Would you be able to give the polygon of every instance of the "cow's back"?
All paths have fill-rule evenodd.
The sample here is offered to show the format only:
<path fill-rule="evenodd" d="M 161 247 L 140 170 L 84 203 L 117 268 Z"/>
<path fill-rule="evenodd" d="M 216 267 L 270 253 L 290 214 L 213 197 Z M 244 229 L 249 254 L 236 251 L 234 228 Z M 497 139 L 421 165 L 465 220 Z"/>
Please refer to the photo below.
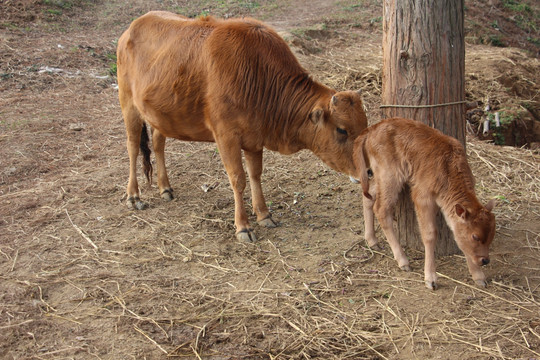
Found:
<path fill-rule="evenodd" d="M 386 163 L 380 165 L 388 167 L 390 163 L 398 168 L 394 169 L 400 172 L 404 178 L 408 178 L 410 182 L 420 181 L 426 189 L 430 188 L 433 192 L 438 193 L 442 187 L 449 187 L 458 182 L 466 188 L 474 188 L 474 179 L 467 160 L 464 148 L 458 140 L 445 134 L 418 121 L 403 119 L 387 119 L 369 128 L 367 138 L 368 152 L 380 154 L 378 158 L 387 159 Z"/>
<path fill-rule="evenodd" d="M 120 92 L 132 97 L 134 104 L 147 122 L 166 136 L 187 140 L 212 141 L 216 133 L 214 121 L 225 122 L 243 132 L 254 131 L 272 143 L 280 140 L 267 138 L 285 133 L 301 112 L 310 112 L 318 86 L 300 65 L 283 39 L 268 27 L 254 19 L 242 19 L 222 20 L 209 17 L 191 19 L 165 12 L 151 12 L 134 21 L 120 39 L 118 49 L 118 78 Z"/>

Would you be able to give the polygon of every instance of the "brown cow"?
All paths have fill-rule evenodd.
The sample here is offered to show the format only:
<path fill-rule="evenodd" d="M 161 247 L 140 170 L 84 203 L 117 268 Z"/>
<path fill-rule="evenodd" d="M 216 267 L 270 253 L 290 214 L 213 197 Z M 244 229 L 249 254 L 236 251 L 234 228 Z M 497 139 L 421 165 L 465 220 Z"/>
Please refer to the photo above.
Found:
<path fill-rule="evenodd" d="M 207 17 L 192 19 L 166 12 L 151 12 L 135 20 L 119 40 L 117 54 L 119 97 L 127 133 L 127 144 L 130 161 L 130 174 L 127 189 L 128 205 L 140 209 L 147 206 L 140 200 L 136 172 L 136 161 L 140 145 L 143 150 L 147 141 L 145 122 L 151 126 L 153 145 L 156 156 L 158 186 L 162 197 L 168 200 L 172 199 L 172 191 L 165 168 L 164 154 L 165 138 L 170 137 L 188 141 L 216 142 L 234 193 L 236 234 L 239 239 L 253 241 L 255 237 L 248 221 L 243 198 L 246 181 L 240 153 L 244 151 L 251 188 L 253 208 L 259 224 L 270 227 L 275 226 L 262 194 L 261 181 L 263 147 L 286 155 L 308 148 L 335 170 L 351 175 L 355 173 L 352 152 L 354 140 L 367 125 L 360 94 L 352 91 L 337 92 L 313 80 L 298 62 L 283 39 L 263 23 L 250 18 L 223 20 Z M 146 173 L 152 175 L 148 153 L 144 159 Z"/>
<path fill-rule="evenodd" d="M 394 208 L 400 192 L 405 184 L 409 184 L 418 222 L 421 236 L 425 249 L 425 283 L 428 288 L 435 290 L 437 278 L 434 251 L 437 238 L 436 215 L 440 208 L 452 232 L 459 247 L 465 255 L 470 273 L 478 286 L 486 286 L 485 275 L 480 267 L 489 263 L 489 247 L 495 235 L 495 219 L 491 211 L 494 204 L 492 199 L 484 208 L 477 198 L 474 189 L 474 178 L 467 162 L 465 150 L 458 141 L 420 122 L 406 119 L 387 119 L 365 130 L 355 141 L 354 158 L 358 171 L 358 176 L 363 188 L 363 201 L 365 225 L 365 237 L 370 248 L 377 245 L 377 239 L 375 235 L 373 209 L 400 268 L 409 272 L 409 262 L 394 232 L 393 225 Z"/>

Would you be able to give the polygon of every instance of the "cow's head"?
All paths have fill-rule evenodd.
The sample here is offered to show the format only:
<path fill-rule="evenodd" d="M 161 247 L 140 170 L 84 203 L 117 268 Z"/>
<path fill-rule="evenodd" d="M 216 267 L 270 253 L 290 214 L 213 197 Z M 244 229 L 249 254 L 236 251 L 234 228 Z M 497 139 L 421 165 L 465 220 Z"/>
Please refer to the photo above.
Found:
<path fill-rule="evenodd" d="M 368 125 L 367 118 L 364 111 L 362 99 L 359 91 L 346 91 L 335 93 L 327 103 L 318 103 L 310 113 L 310 118 L 316 129 L 312 140 L 311 149 L 316 155 L 328 165 L 334 169 L 349 175 L 355 175 L 355 167 L 352 158 L 354 140 Z"/>
<path fill-rule="evenodd" d="M 495 233 L 495 217 L 491 211 L 494 205 L 494 201 L 492 199 L 485 207 L 480 205 L 477 209 L 468 209 L 460 204 L 456 204 L 454 209 L 457 219 L 454 223 L 454 234 L 457 244 L 469 261 L 478 266 L 488 265 L 489 261 L 489 247 L 493 240 Z"/>

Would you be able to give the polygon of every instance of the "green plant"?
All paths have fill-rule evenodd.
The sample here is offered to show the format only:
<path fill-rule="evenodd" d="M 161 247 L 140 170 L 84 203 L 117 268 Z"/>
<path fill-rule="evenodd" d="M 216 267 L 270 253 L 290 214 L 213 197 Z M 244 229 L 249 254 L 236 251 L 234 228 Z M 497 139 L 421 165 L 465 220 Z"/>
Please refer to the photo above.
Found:
<path fill-rule="evenodd" d="M 503 202 L 507 203 L 511 203 L 510 202 L 504 195 L 498 195 L 494 197 L 496 198 L 494 199 L 496 199 Z"/>
<path fill-rule="evenodd" d="M 531 13 L 532 11 L 531 6 L 526 3 L 522 1 L 512 0 L 503 0 L 502 2 L 504 7 L 516 12 L 524 12 Z"/>
<path fill-rule="evenodd" d="M 528 41 L 540 47 L 540 38 L 527 37 L 527 41 Z"/>
<path fill-rule="evenodd" d="M 505 138 L 503 134 L 499 132 L 495 131 L 494 133 L 493 131 L 493 139 L 495 144 L 497 145 L 501 145 L 501 146 L 505 144 Z"/>
<path fill-rule="evenodd" d="M 109 67 L 109 71 L 108 69 L 110 75 L 112 76 L 116 76 L 117 74 L 117 64 L 115 63 L 110 63 Z"/>
<path fill-rule="evenodd" d="M 47 9 L 46 12 L 53 15 L 61 16 L 63 14 L 62 10 L 56 9 Z"/>

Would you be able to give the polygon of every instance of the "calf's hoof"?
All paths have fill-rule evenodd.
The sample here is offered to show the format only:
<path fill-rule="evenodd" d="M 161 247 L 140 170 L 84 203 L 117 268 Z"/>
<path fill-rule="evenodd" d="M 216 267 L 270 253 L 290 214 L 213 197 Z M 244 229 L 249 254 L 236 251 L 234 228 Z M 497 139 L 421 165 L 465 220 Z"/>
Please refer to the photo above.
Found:
<path fill-rule="evenodd" d="M 411 265 L 408 264 L 404 265 L 400 267 L 401 269 L 402 270 L 408 272 L 412 271 L 411 270 L 410 266 Z"/>
<path fill-rule="evenodd" d="M 274 228 L 278 226 L 278 223 L 272 219 L 271 215 L 268 215 L 267 217 L 259 221 L 258 222 L 259 225 L 269 228 Z"/>
<path fill-rule="evenodd" d="M 165 200 L 166 201 L 171 201 L 174 199 L 173 192 L 173 191 L 170 187 L 169 189 L 165 189 L 161 194 L 161 198 Z"/>
<path fill-rule="evenodd" d="M 127 201 L 127 205 L 129 209 L 136 210 L 143 210 L 147 208 L 148 208 L 148 203 L 141 201 L 139 197 L 130 196 Z"/>
<path fill-rule="evenodd" d="M 475 280 L 476 285 L 481 288 L 486 288 L 487 284 L 485 280 L 479 279 L 480 280 Z"/>
<path fill-rule="evenodd" d="M 257 240 L 255 235 L 252 229 L 245 229 L 236 233 L 236 236 L 239 241 L 246 242 L 256 242 Z"/>
<path fill-rule="evenodd" d="M 368 247 L 372 250 L 377 251 L 381 251 L 383 250 L 383 246 L 378 242 L 373 242 L 375 243 L 371 244 L 368 242 L 367 241 Z"/>
<path fill-rule="evenodd" d="M 436 290 L 438 287 L 437 283 L 434 281 L 425 281 L 425 284 L 428 289 L 432 290 Z"/>

